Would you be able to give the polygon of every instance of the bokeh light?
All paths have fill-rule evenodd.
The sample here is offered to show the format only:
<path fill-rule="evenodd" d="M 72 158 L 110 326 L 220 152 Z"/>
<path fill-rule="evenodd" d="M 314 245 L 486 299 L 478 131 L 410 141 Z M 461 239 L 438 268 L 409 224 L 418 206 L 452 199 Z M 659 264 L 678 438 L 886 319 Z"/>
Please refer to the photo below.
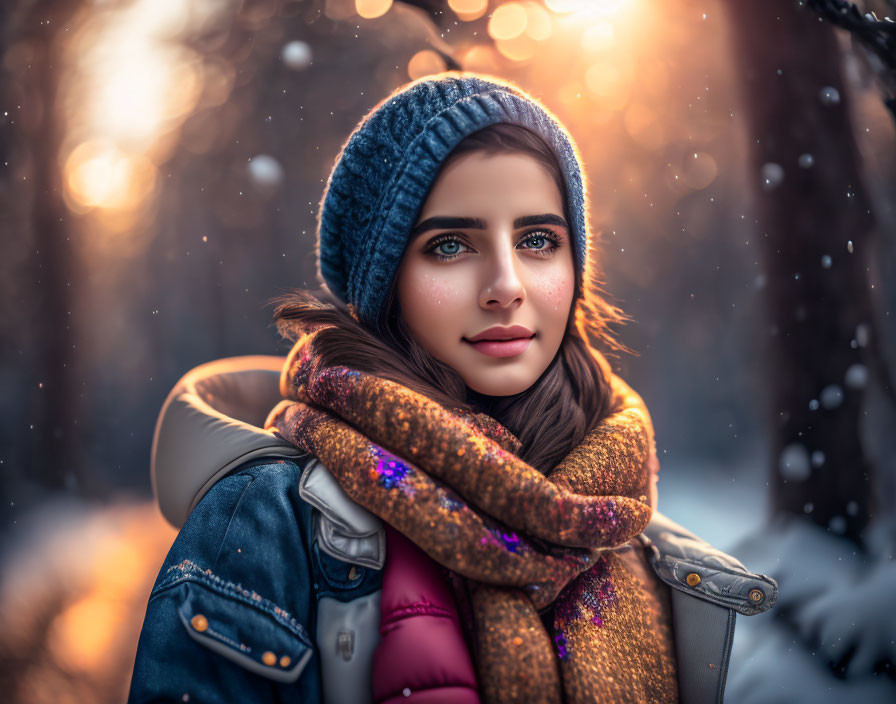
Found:
<path fill-rule="evenodd" d="M 665 123 L 659 119 L 657 111 L 652 107 L 640 102 L 634 102 L 626 109 L 624 117 L 624 126 L 626 131 L 635 143 L 651 151 L 657 149 L 665 143 Z"/>
<path fill-rule="evenodd" d="M 293 40 L 284 45 L 281 51 L 281 59 L 285 65 L 294 70 L 302 70 L 310 66 L 312 59 L 312 52 L 308 43 L 300 40 Z"/>
<path fill-rule="evenodd" d="M 528 19 L 527 11 L 520 3 L 512 2 L 500 6 L 494 11 L 489 20 L 488 27 L 488 33 L 494 40 L 508 40 L 519 36 L 526 30 Z"/>
<path fill-rule="evenodd" d="M 114 643 L 117 623 L 126 615 L 121 612 L 120 605 L 111 600 L 103 593 L 90 593 L 70 606 L 55 619 L 52 625 L 52 637 L 50 641 L 55 655 L 69 668 L 75 671 L 89 671 L 97 668 Z"/>
<path fill-rule="evenodd" d="M 559 14 L 586 13 L 593 15 L 610 15 L 615 13 L 626 5 L 631 3 L 633 0 L 545 0 L 545 5 L 550 9 Z"/>
<path fill-rule="evenodd" d="M 231 64 L 220 60 L 206 61 L 179 40 L 184 34 L 212 26 L 216 17 L 229 8 L 231 2 L 209 3 L 198 0 L 136 0 L 131 3 L 101 7 L 74 26 L 65 50 L 67 73 L 61 92 L 65 130 L 60 157 L 67 205 L 78 214 L 93 214 L 104 219 L 97 225 L 117 223 L 119 228 L 133 224 L 139 212 L 147 207 L 155 190 L 158 169 L 178 146 L 180 126 L 201 103 L 206 107 L 223 104 L 232 90 L 235 75 Z"/>
<path fill-rule="evenodd" d="M 682 165 L 682 173 L 686 184 L 694 190 L 701 190 L 709 186 L 715 179 L 718 173 L 717 163 L 711 154 L 700 151 L 687 154 Z"/>
<path fill-rule="evenodd" d="M 71 207 L 82 213 L 91 208 L 118 209 L 130 209 L 136 207 L 152 192 L 156 176 L 156 168 L 150 160 L 141 154 L 123 152 L 110 141 L 88 141 L 75 148 L 65 161 L 64 174 Z"/>
<path fill-rule="evenodd" d="M 525 61 L 535 56 L 537 49 L 537 42 L 527 34 L 521 34 L 509 39 L 502 39 L 496 40 L 496 47 L 501 54 L 511 60 L 517 62 Z"/>
<path fill-rule="evenodd" d="M 585 6 L 588 0 L 545 0 L 545 3 L 548 8 L 558 13 L 571 13 L 581 9 Z M 590 0 L 596 3 L 601 0 Z"/>
<path fill-rule="evenodd" d="M 430 50 L 421 50 L 413 55 L 408 64 L 408 76 L 413 80 L 429 75 L 439 73 L 446 69 L 446 64 L 444 59 L 437 52 Z"/>
<path fill-rule="evenodd" d="M 497 52 L 492 46 L 480 44 L 477 44 L 465 50 L 462 55 L 461 64 L 464 70 L 493 74 L 498 73 L 501 63 L 501 59 Z"/>
<path fill-rule="evenodd" d="M 550 13 L 539 2 L 530 1 L 525 3 L 524 7 L 527 19 L 525 33 L 534 40 L 541 41 L 548 39 L 551 36 L 552 26 Z"/>
<path fill-rule="evenodd" d="M 355 7 L 356 11 L 362 18 L 371 19 L 379 17 L 387 13 L 392 6 L 393 0 L 355 0 Z"/>
<path fill-rule="evenodd" d="M 591 25 L 582 33 L 581 42 L 582 48 L 590 52 L 596 52 L 610 50 L 614 47 L 615 31 L 613 25 L 604 19 Z"/>
<path fill-rule="evenodd" d="M 458 18 L 464 21 L 472 21 L 483 16 L 488 8 L 488 0 L 448 0 L 449 7 L 457 14 Z"/>

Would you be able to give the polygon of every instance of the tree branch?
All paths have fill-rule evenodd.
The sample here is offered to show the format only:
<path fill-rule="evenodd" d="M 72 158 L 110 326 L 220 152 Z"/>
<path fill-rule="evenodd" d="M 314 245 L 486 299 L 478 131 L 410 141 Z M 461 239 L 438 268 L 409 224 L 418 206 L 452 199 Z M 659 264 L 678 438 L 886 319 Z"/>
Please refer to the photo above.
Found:
<path fill-rule="evenodd" d="M 824 19 L 841 28 L 850 32 L 855 39 L 869 54 L 884 90 L 884 102 L 896 122 L 896 22 L 888 16 L 881 19 L 872 11 L 864 13 L 853 3 L 842 0 L 806 0 L 805 5 Z M 887 4 L 896 10 L 896 1 L 887 0 Z"/>

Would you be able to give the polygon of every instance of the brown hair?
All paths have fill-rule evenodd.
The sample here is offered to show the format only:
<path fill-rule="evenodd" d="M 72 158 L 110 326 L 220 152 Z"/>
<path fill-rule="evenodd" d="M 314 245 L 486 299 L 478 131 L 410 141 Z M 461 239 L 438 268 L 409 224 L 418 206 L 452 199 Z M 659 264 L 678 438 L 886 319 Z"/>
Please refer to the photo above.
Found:
<path fill-rule="evenodd" d="M 631 352 L 613 337 L 609 326 L 629 320 L 627 316 L 604 299 L 593 258 L 588 256 L 583 276 L 576 266 L 576 290 L 582 290 L 582 296 L 573 301 L 565 335 L 556 357 L 533 385 L 521 393 L 506 397 L 487 397 L 470 390 L 456 371 L 432 356 L 413 338 L 401 315 L 393 281 L 385 303 L 372 329 L 354 320 L 348 307 L 325 288 L 315 291 L 297 290 L 276 299 L 275 322 L 281 335 L 294 341 L 307 329 L 327 327 L 318 333 L 324 366 L 345 366 L 398 382 L 425 395 L 447 407 L 484 411 L 507 427 L 521 440 L 521 458 L 546 474 L 609 413 L 610 398 L 609 367 L 592 344 L 611 352 Z M 553 152 L 539 135 L 523 127 L 504 123 L 493 125 L 467 136 L 452 152 L 441 168 L 462 155 L 474 152 L 496 153 L 515 152 L 532 156 L 548 170 L 560 189 L 564 203 L 568 202 L 563 176 Z"/>

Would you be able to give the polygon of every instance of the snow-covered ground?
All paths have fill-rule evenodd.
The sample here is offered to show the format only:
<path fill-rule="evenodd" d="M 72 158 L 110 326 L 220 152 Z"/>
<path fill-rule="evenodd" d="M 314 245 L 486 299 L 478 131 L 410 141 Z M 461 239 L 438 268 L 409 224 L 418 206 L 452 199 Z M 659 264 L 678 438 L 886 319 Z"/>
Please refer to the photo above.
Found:
<path fill-rule="evenodd" d="M 896 678 L 893 674 L 896 651 L 896 564 L 888 555 L 864 556 L 848 541 L 803 520 L 769 523 L 767 517 L 767 488 L 762 459 L 723 467 L 699 462 L 664 462 L 659 486 L 660 510 L 720 549 L 730 552 L 754 571 L 770 575 L 780 582 L 779 603 L 768 613 L 751 617 L 738 616 L 726 692 L 727 704 L 820 704 L 828 702 L 896 703 Z M 879 533 L 892 533 L 887 525 Z"/>

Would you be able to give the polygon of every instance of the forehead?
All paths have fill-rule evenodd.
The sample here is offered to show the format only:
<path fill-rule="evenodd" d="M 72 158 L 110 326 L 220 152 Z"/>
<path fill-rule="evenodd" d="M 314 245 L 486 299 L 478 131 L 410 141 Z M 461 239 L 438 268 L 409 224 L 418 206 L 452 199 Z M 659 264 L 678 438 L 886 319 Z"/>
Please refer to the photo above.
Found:
<path fill-rule="evenodd" d="M 530 155 L 515 152 L 494 154 L 474 152 L 459 157 L 446 165 L 435 182 L 424 204 L 419 219 L 437 215 L 474 215 L 485 218 L 489 216 L 498 217 L 505 214 L 511 216 L 529 213 L 555 213 L 561 216 L 564 211 L 562 195 L 554 179 L 545 166 Z"/>

